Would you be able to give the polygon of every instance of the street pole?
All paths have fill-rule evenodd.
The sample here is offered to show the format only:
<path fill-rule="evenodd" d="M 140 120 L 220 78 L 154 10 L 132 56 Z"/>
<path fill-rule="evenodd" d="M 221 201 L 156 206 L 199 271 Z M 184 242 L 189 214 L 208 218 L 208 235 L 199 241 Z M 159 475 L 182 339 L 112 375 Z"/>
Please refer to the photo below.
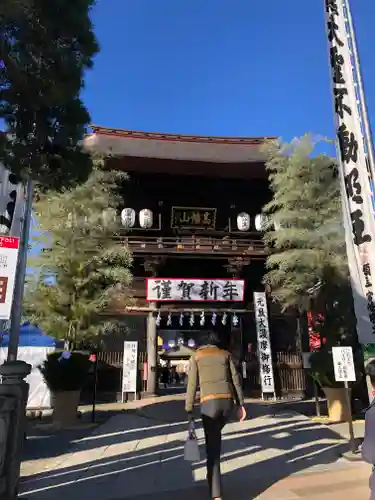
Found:
<path fill-rule="evenodd" d="M 32 210 L 33 194 L 33 181 L 28 179 L 26 191 L 26 199 L 21 236 L 20 249 L 18 259 L 15 285 L 11 313 L 11 322 L 7 361 L 9 362 L 18 360 L 17 359 L 21 317 L 22 315 L 22 306 L 27 262 L 28 248 Z"/>
<path fill-rule="evenodd" d="M 357 448 L 354 433 L 351 405 L 351 395 L 348 383 L 347 381 L 344 382 L 345 390 L 345 394 L 347 407 L 348 417 L 349 437 L 350 449 L 353 454 L 357 454 Z"/>

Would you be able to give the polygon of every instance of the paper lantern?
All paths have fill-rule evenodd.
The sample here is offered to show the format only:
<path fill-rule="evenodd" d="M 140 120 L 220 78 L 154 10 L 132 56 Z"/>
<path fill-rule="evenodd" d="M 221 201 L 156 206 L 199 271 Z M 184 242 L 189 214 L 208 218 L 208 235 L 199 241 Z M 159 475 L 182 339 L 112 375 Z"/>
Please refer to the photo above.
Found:
<path fill-rule="evenodd" d="M 140 211 L 139 216 L 139 221 L 141 228 L 146 229 L 150 229 L 153 225 L 153 214 L 151 210 L 147 209 L 144 209 Z"/>
<path fill-rule="evenodd" d="M 265 231 L 266 225 L 266 218 L 264 214 L 257 214 L 255 218 L 255 229 L 258 231 Z"/>
<path fill-rule="evenodd" d="M 244 232 L 249 230 L 250 228 L 250 216 L 248 213 L 242 212 L 237 216 L 237 227 L 239 231 L 243 231 Z"/>
<path fill-rule="evenodd" d="M 124 227 L 128 228 L 132 228 L 134 226 L 135 222 L 136 214 L 134 209 L 130 208 L 124 208 L 121 213 L 121 221 Z"/>

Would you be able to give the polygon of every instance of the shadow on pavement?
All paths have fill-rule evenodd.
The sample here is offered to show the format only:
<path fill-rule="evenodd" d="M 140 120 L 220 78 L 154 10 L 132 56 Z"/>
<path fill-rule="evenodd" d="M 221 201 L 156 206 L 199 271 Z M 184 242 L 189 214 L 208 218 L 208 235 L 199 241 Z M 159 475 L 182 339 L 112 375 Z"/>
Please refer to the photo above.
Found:
<path fill-rule="evenodd" d="M 81 439 L 76 447 L 76 453 L 52 470 L 22 478 L 20 499 L 25 497 L 29 500 L 56 500 L 66 496 L 73 500 L 94 496 L 103 500 L 133 498 L 139 500 L 178 500 L 207 498 L 204 460 L 192 466 L 182 458 L 187 426 L 182 400 L 176 400 L 146 406 L 133 415 L 124 413 L 113 418 L 90 436 Z M 227 426 L 223 438 L 223 452 L 222 467 L 224 490 L 238 500 L 247 500 L 261 494 L 284 477 L 315 467 L 323 469 L 329 464 L 335 464 L 341 452 L 347 450 L 347 443 L 329 429 L 294 413 L 281 410 L 281 414 L 275 414 L 275 408 L 256 404 L 248 406 L 248 421 L 243 424 L 236 422 Z M 204 446 L 202 441 L 202 459 L 204 456 Z"/>
<path fill-rule="evenodd" d="M 113 416 L 119 413 L 119 411 L 106 411 L 104 412 L 98 411 L 95 416 L 95 423 L 93 424 L 91 418 L 91 413 L 86 413 L 82 418 L 79 425 L 75 428 L 63 430 L 58 430 L 52 426 L 52 418 L 34 419 L 28 419 L 27 426 L 27 438 L 24 443 L 22 457 L 22 461 L 29 461 L 57 457 L 68 452 L 70 447 L 77 441 L 92 434 L 94 429 L 107 421 Z"/>

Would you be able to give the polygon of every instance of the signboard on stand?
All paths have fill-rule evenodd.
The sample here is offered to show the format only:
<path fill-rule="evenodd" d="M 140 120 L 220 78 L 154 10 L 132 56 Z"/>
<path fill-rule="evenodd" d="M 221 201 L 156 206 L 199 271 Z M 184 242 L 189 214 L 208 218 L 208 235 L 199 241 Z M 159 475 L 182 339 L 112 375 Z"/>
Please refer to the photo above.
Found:
<path fill-rule="evenodd" d="M 122 402 L 124 402 L 124 398 L 126 393 L 134 393 L 136 396 L 137 390 L 137 372 L 138 364 L 137 360 L 138 356 L 138 341 L 125 341 L 124 344 L 123 370 L 122 381 Z"/>
<path fill-rule="evenodd" d="M 267 304 L 265 292 L 254 292 L 254 306 L 256 323 L 258 347 L 260 378 L 262 394 L 272 394 L 276 397 L 273 368 L 269 326 Z"/>
<path fill-rule="evenodd" d="M 355 366 L 354 365 L 353 352 L 351 347 L 339 346 L 341 347 L 333 347 L 332 351 L 334 367 L 335 379 L 338 382 L 356 382 Z"/>
<path fill-rule="evenodd" d="M 20 239 L 17 237 L 0 236 L 0 320 L 8 320 L 10 319 L 13 296 L 18 258 L 19 244 Z"/>
<path fill-rule="evenodd" d="M 351 405 L 351 396 L 349 386 L 349 382 L 356 382 L 356 377 L 352 346 L 340 346 L 338 347 L 333 347 L 332 352 L 334 368 L 335 380 L 338 382 L 343 382 L 345 389 L 346 403 L 348 414 L 349 440 L 351 450 L 354 455 L 357 451 L 357 444 L 355 439 Z"/>

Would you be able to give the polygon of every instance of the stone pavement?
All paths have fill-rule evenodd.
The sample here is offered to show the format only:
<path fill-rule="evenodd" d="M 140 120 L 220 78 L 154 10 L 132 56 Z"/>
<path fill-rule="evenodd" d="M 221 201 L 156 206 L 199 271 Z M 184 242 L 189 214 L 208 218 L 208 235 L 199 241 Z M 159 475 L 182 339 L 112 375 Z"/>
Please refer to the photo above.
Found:
<path fill-rule="evenodd" d="M 136 410 L 114 416 L 90 435 L 76 441 L 73 452 L 50 459 L 43 470 L 24 469 L 21 485 L 20 498 L 31 500 L 58 500 L 66 495 L 72 500 L 94 497 L 103 500 L 185 500 L 189 499 L 202 500 L 206 498 L 204 451 L 202 447 L 202 461 L 192 466 L 183 460 L 183 450 L 187 426 L 181 398 L 157 400 Z M 361 463 L 349 463 L 340 458 L 340 453 L 347 449 L 347 444 L 339 435 L 323 425 L 313 422 L 305 416 L 266 405 L 250 404 L 248 408 L 248 418 L 245 423 L 234 422 L 227 425 L 224 432 L 222 468 L 225 498 L 229 500 L 295 500 L 299 499 L 312 500 L 345 499 L 367 500 L 369 495 L 368 488 L 369 467 Z M 202 432 L 199 428 L 198 435 L 202 443 Z"/>

